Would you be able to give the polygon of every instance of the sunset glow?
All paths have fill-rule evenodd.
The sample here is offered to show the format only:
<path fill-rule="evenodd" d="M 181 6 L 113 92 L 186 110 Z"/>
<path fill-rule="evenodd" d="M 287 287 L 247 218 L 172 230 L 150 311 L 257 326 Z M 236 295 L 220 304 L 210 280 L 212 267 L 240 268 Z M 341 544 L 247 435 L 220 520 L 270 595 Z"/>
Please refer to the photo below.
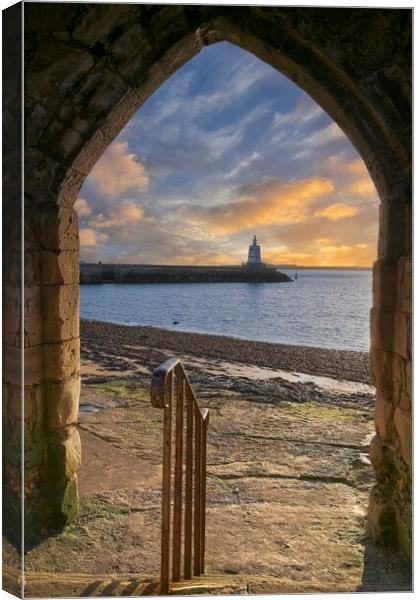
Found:
<path fill-rule="evenodd" d="M 75 207 L 79 214 L 81 258 L 87 261 L 168 264 L 240 264 L 245 258 L 248 245 L 255 232 L 262 245 L 264 262 L 277 264 L 290 263 L 305 266 L 371 266 L 375 259 L 378 222 L 378 196 L 363 162 L 342 131 L 314 101 L 285 77 L 247 52 L 224 42 L 204 49 L 168 80 L 143 106 L 109 147 L 92 170 L 81 191 Z"/>

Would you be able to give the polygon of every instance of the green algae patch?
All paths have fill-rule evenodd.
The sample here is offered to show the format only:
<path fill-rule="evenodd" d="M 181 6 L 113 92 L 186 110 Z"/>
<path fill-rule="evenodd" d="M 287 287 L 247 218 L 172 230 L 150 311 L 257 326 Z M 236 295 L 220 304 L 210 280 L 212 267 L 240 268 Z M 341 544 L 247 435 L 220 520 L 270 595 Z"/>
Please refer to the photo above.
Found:
<path fill-rule="evenodd" d="M 300 404 L 285 402 L 281 405 L 287 408 L 287 412 L 289 416 L 294 416 L 298 418 L 307 418 L 311 420 L 316 420 L 329 422 L 333 422 L 341 420 L 352 421 L 359 418 L 363 411 L 353 408 L 333 406 L 328 404 L 318 403 L 304 403 Z"/>
<path fill-rule="evenodd" d="M 150 388 L 145 388 L 136 382 L 128 379 L 111 379 L 103 383 L 95 383 L 87 384 L 90 388 L 99 389 L 103 389 L 103 390 L 114 394 L 121 398 L 128 399 L 134 399 L 138 401 L 150 402 Z"/>

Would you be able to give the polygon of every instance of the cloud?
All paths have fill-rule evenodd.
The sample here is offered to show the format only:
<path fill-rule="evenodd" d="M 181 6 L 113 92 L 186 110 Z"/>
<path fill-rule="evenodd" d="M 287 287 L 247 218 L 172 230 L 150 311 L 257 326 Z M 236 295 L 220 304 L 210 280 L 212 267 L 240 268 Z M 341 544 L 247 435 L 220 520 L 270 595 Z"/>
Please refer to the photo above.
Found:
<path fill-rule="evenodd" d="M 250 166 L 253 163 L 261 158 L 260 152 L 253 152 L 251 155 L 245 158 L 238 162 L 237 166 L 225 175 L 224 178 L 227 180 L 236 177 L 240 173 L 247 170 Z"/>
<path fill-rule="evenodd" d="M 116 197 L 130 190 L 134 190 L 142 192 L 147 192 L 149 185 L 149 176 L 145 167 L 137 160 L 137 156 L 129 151 L 128 142 L 114 142 L 105 152 L 96 164 L 89 175 L 89 179 L 96 187 L 98 191 L 105 196 L 110 197 Z"/>
<path fill-rule="evenodd" d="M 357 207 L 345 204 L 339 203 L 335 203 L 315 212 L 314 213 L 314 217 L 321 218 L 326 218 L 333 221 L 336 221 L 347 218 L 352 217 L 358 214 L 359 210 Z"/>
<path fill-rule="evenodd" d="M 238 200 L 212 207 L 194 207 L 181 209 L 183 215 L 190 221 L 206 225 L 212 231 L 218 234 L 230 234 L 252 227 L 277 223 L 294 223 L 306 220 L 310 217 L 310 209 L 316 199 L 329 195 L 334 189 L 331 181 L 317 177 L 286 183 L 275 181 L 263 181 L 240 187 Z"/>
<path fill-rule="evenodd" d="M 208 115 L 220 113 L 229 105 L 242 99 L 247 95 L 254 92 L 255 88 L 263 81 L 272 77 L 273 68 L 259 60 L 248 52 L 232 47 L 227 42 L 218 45 L 221 52 L 218 63 L 213 70 L 210 77 L 206 77 L 205 84 L 202 80 L 202 69 L 200 63 L 205 63 L 205 55 L 212 51 L 206 47 L 190 66 L 190 72 L 178 72 L 159 89 L 155 95 L 154 101 L 151 105 L 154 124 L 170 123 L 173 119 L 182 119 L 186 116 L 190 120 L 205 119 Z M 227 51 L 229 60 L 222 60 L 222 53 Z"/>
<path fill-rule="evenodd" d="M 330 142 L 345 137 L 341 129 L 333 122 L 326 126 L 327 127 L 317 129 L 310 134 L 301 139 L 301 145 L 303 148 L 308 146 L 309 148 L 317 147 L 328 144 Z"/>
<path fill-rule="evenodd" d="M 81 217 L 90 215 L 92 211 L 91 207 L 89 205 L 87 200 L 80 198 L 78 198 L 74 204 L 74 208 Z"/>
<path fill-rule="evenodd" d="M 337 179 L 342 179 L 342 194 L 349 194 L 364 198 L 377 198 L 377 194 L 376 189 L 363 160 L 359 158 L 347 160 L 344 156 L 333 155 L 325 158 L 324 165 L 326 172 L 333 173 Z"/>
<path fill-rule="evenodd" d="M 332 254 L 334 255 L 339 254 L 346 253 L 351 250 L 351 246 L 345 245 L 336 246 L 334 245 L 328 245 L 328 246 L 321 247 L 320 252 L 324 254 Z"/>
<path fill-rule="evenodd" d="M 368 176 L 364 178 L 358 179 L 347 186 L 344 191 L 351 193 L 358 196 L 365 197 L 372 197 L 376 195 L 376 190 L 374 185 L 372 181 Z"/>
<path fill-rule="evenodd" d="M 247 247 L 254 233 L 261 239 L 263 260 L 317 265 L 340 264 L 370 264 L 376 255 L 377 217 L 377 197 L 365 165 L 336 123 L 304 92 L 269 66 L 237 47 L 224 42 L 206 48 L 174 74 L 142 107 L 93 169 L 76 205 L 82 225 L 82 255 L 85 260 L 93 260 L 172 264 L 239 264 L 246 259 Z"/>
<path fill-rule="evenodd" d="M 299 98 L 293 109 L 290 111 L 281 112 L 274 115 L 273 123 L 273 127 L 277 128 L 281 128 L 292 125 L 296 125 L 299 127 L 304 126 L 322 116 L 324 112 L 321 107 L 312 101 L 307 95 L 302 93 Z"/>
<path fill-rule="evenodd" d="M 313 260 L 316 258 L 314 254 L 306 252 L 281 251 L 275 250 L 263 250 L 263 260 L 268 263 L 273 264 L 302 264 L 300 265 L 308 264 L 312 264 Z"/>
<path fill-rule="evenodd" d="M 122 227 L 131 223 L 135 223 L 143 219 L 144 215 L 144 210 L 134 202 L 130 201 L 123 201 L 120 205 L 110 209 L 103 213 L 98 214 L 95 218 L 90 221 L 90 223 L 93 227 L 101 229 L 107 229 L 115 227 Z"/>
<path fill-rule="evenodd" d="M 329 244 L 331 242 L 330 238 L 316 238 L 314 241 L 315 244 L 319 244 L 320 245 L 325 244 Z"/>
<path fill-rule="evenodd" d="M 80 243 L 81 247 L 94 247 L 100 245 L 104 243 L 109 239 L 107 234 L 99 233 L 95 230 L 90 228 L 80 229 L 79 234 Z"/>
<path fill-rule="evenodd" d="M 356 265 L 361 266 L 370 266 L 375 258 L 375 250 L 373 245 L 369 244 L 363 244 L 347 245 L 344 244 L 340 245 L 326 245 L 321 248 L 313 249 L 313 252 L 298 252 L 291 250 L 271 251 L 263 250 L 263 258 L 266 262 L 276 264 L 295 264 L 303 266 L 352 266 Z"/>
<path fill-rule="evenodd" d="M 172 257 L 172 264 L 193 265 L 214 265 L 212 266 L 231 264 L 236 264 L 237 262 L 236 258 L 231 255 L 219 253 L 209 251 L 198 254 L 188 253 L 190 254 L 179 254 Z"/>

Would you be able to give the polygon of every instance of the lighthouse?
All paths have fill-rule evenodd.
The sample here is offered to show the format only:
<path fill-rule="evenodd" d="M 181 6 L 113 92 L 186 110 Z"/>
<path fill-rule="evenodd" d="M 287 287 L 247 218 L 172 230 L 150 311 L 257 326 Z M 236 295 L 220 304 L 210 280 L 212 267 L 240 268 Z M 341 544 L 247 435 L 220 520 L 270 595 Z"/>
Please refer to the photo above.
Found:
<path fill-rule="evenodd" d="M 252 268 L 260 268 L 264 265 L 261 260 L 261 251 L 260 246 L 257 241 L 256 234 L 253 239 L 252 243 L 249 247 L 248 254 L 248 258 L 246 266 Z"/>

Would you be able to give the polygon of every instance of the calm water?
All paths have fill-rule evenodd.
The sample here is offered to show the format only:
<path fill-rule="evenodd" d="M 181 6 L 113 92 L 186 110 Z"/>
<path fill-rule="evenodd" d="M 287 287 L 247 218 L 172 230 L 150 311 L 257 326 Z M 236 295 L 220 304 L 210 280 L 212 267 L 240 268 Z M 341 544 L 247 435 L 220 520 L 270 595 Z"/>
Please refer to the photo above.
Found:
<path fill-rule="evenodd" d="M 226 335 L 254 340 L 342 349 L 369 351 L 369 312 L 372 300 L 372 271 L 326 271 L 314 270 L 298 271 L 298 280 L 288 283 L 145 284 L 106 284 L 81 286 L 81 317 L 124 324 L 150 325 L 170 329 Z M 295 271 L 285 271 L 293 278 Z M 174 326 L 173 321 L 180 322 Z"/>

